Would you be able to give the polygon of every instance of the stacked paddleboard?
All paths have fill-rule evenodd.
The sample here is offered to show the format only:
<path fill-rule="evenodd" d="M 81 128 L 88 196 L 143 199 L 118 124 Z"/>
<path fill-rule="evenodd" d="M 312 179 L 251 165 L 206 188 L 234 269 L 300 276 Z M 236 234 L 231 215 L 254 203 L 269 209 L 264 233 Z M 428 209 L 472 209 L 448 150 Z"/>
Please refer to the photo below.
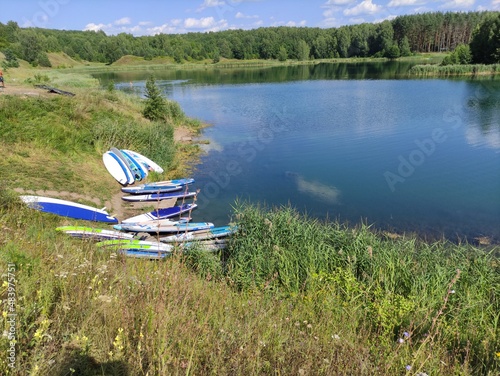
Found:
<path fill-rule="evenodd" d="M 158 208 L 120 221 L 105 210 L 65 200 L 39 196 L 19 196 L 29 207 L 40 211 L 80 220 L 84 220 L 114 224 L 114 229 L 106 229 L 87 226 L 62 226 L 55 229 L 75 238 L 95 240 L 98 249 L 116 251 L 128 257 L 151 259 L 163 259 L 177 250 L 182 252 L 192 250 L 215 251 L 223 249 L 226 245 L 226 238 L 236 232 L 236 227 L 225 226 L 216 227 L 211 222 L 191 222 L 191 212 L 198 207 L 195 202 L 197 191 L 188 190 L 194 179 L 179 179 L 134 185 L 147 177 L 149 172 L 163 173 L 163 169 L 152 160 L 135 151 L 111 147 L 102 157 L 104 165 L 113 178 L 122 185 L 123 200 L 132 203 L 150 203 Z M 181 199 L 181 204 L 170 207 L 160 207 L 160 201 L 173 199 L 174 203 Z M 152 241 L 144 240 L 148 236 Z M 194 202 L 186 202 L 193 198 Z"/>
<path fill-rule="evenodd" d="M 102 158 L 105 167 L 112 177 L 123 186 L 131 185 L 138 181 L 143 181 L 151 170 L 162 174 L 164 171 L 160 166 L 153 161 L 139 153 L 134 151 L 112 147 L 108 151 L 104 153 Z"/>

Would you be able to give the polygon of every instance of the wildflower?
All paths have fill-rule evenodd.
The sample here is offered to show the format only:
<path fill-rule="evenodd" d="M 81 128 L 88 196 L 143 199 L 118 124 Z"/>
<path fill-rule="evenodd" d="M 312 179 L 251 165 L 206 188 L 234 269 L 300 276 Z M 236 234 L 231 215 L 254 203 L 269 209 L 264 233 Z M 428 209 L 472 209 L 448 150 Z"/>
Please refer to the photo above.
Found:
<path fill-rule="evenodd" d="M 42 338 L 43 334 L 43 329 L 39 329 L 41 328 L 37 329 L 34 335 L 35 339 L 39 340 L 40 339 Z"/>
<path fill-rule="evenodd" d="M 500 357 L 500 352 L 496 352 L 496 355 L 499 359 Z"/>
<path fill-rule="evenodd" d="M 406 339 L 407 338 L 411 335 L 409 333 L 405 331 L 404 333 L 403 331 L 403 335 Z"/>
<path fill-rule="evenodd" d="M 410 366 L 412 365 L 406 365 L 405 369 L 408 371 L 410 371 L 412 367 Z"/>
<path fill-rule="evenodd" d="M 450 293 L 451 294 L 455 294 L 456 291 L 455 290 L 451 290 Z"/>
<path fill-rule="evenodd" d="M 399 338 L 398 341 L 398 343 L 402 344 L 403 342 L 404 344 L 404 339 L 403 338 Z"/>
<path fill-rule="evenodd" d="M 337 334 L 333 334 L 335 335 L 332 335 L 332 339 L 334 339 L 339 340 L 340 338 L 341 337 Z"/>
<path fill-rule="evenodd" d="M 9 287 L 7 286 L 9 285 L 7 281 L 5 280 L 2 285 L 2 289 L 3 288 Z"/>
<path fill-rule="evenodd" d="M 3 311 L 2 314 L 2 315 L 4 319 L 7 318 L 8 312 L 7 311 Z"/>
<path fill-rule="evenodd" d="M 310 329 L 312 329 L 312 324 L 307 324 L 307 328 Z"/>

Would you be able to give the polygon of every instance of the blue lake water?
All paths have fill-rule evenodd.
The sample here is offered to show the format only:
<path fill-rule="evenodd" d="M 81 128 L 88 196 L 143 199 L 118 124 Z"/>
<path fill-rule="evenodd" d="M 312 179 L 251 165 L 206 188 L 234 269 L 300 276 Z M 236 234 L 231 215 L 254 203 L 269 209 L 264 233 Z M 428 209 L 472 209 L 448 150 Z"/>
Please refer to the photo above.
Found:
<path fill-rule="evenodd" d="M 399 73 L 407 68 L 392 65 L 387 69 L 346 66 L 342 69 L 336 64 L 335 73 L 332 67 L 291 69 L 285 72 L 277 68 L 246 71 L 166 72 L 154 75 L 166 96 L 180 103 L 187 115 L 211 124 L 201 137 L 211 141 L 192 175 L 201 191 L 194 219 L 212 221 L 219 225 L 227 224 L 236 199 L 264 203 L 270 206 L 290 205 L 313 217 L 336 219 L 355 225 L 363 221 L 377 228 L 398 232 L 414 231 L 431 238 L 468 239 L 484 236 L 500 241 L 500 80 L 409 79 Z M 117 87 L 130 88 L 129 81 L 140 93 L 148 74 L 135 72 L 130 76 L 114 76 Z"/>

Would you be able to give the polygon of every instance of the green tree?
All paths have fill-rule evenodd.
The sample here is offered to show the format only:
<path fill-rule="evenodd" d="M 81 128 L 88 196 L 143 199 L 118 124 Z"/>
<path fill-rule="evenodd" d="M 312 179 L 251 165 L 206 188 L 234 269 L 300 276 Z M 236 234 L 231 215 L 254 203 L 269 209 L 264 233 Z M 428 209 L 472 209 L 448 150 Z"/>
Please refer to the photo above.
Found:
<path fill-rule="evenodd" d="M 162 95 L 160 90 L 156 84 L 155 76 L 151 75 L 147 78 L 146 87 L 146 103 L 142 113 L 145 118 L 154 121 L 177 121 L 182 119 L 186 116 L 177 102 L 166 100 Z"/>
<path fill-rule="evenodd" d="M 411 51 L 408 38 L 406 37 L 408 36 L 404 36 L 401 41 L 399 46 L 400 50 L 401 56 L 411 56 Z"/>
<path fill-rule="evenodd" d="M 212 61 L 215 64 L 219 62 L 220 62 L 220 53 L 218 49 L 217 49 L 213 52 Z"/>
<path fill-rule="evenodd" d="M 5 62 L 4 60 L 3 65 L 4 69 L 10 68 L 10 67 L 14 68 L 19 67 L 19 62 L 14 52 L 9 48 L 3 51 L 5 58 Z"/>
<path fill-rule="evenodd" d="M 278 54 L 278 60 L 282 62 L 286 61 L 288 57 L 288 54 L 286 48 L 283 46 L 282 45 L 279 49 Z"/>
<path fill-rule="evenodd" d="M 478 28 L 474 32 L 470 44 L 470 48 L 472 56 L 472 61 L 475 63 L 490 64 L 500 63 L 500 13 L 491 15 L 480 24 Z"/>
<path fill-rule="evenodd" d="M 20 35 L 20 46 L 21 58 L 29 62 L 30 63 L 34 63 L 43 49 L 42 47 L 41 36 L 37 34 L 35 30 L 31 29 L 25 29 Z"/>
<path fill-rule="evenodd" d="M 107 64 L 111 64 L 116 61 L 123 56 L 120 48 L 119 41 L 114 37 L 108 37 L 101 42 L 100 49 Z"/>
<path fill-rule="evenodd" d="M 470 64 L 472 60 L 472 56 L 471 54 L 469 45 L 462 44 L 457 46 L 453 52 L 445 57 L 440 65 L 446 66 L 447 65 L 457 65 Z"/>
<path fill-rule="evenodd" d="M 297 48 L 297 57 L 299 61 L 304 61 L 309 59 L 310 53 L 310 48 L 307 43 L 303 40 L 299 40 Z"/>
<path fill-rule="evenodd" d="M 348 53 L 351 42 L 351 38 L 348 27 L 342 27 L 338 29 L 337 30 L 338 50 L 338 54 L 341 58 L 345 58 L 348 57 Z"/>
<path fill-rule="evenodd" d="M 399 47 L 395 44 L 393 44 L 387 48 L 386 47 L 384 56 L 390 59 L 396 59 L 400 57 L 400 51 Z"/>
<path fill-rule="evenodd" d="M 43 67 L 52 67 L 52 65 L 48 57 L 47 53 L 43 52 L 40 52 L 36 60 L 38 65 L 42 66 Z"/>
<path fill-rule="evenodd" d="M 152 75 L 150 75 L 147 80 L 146 85 L 146 91 L 145 95 L 147 99 L 143 112 L 143 116 L 148 119 L 154 121 L 160 120 L 165 118 L 166 112 L 166 106 L 165 101 L 161 94 L 160 89 L 157 87 L 155 77 Z"/>

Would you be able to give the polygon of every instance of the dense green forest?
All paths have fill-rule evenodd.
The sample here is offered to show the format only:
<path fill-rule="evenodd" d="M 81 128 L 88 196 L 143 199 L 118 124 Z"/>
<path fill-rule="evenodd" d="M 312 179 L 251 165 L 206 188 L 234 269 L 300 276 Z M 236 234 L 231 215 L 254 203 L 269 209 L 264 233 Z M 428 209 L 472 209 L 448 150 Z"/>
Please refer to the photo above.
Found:
<path fill-rule="evenodd" d="M 35 28 L 20 28 L 16 22 L 10 21 L 5 24 L 0 23 L 0 49 L 10 61 L 20 58 L 36 65 L 50 65 L 46 52 L 63 52 L 75 59 L 92 62 L 111 63 L 126 55 L 133 55 L 151 59 L 158 56 L 170 56 L 176 62 L 210 60 L 217 63 L 221 58 L 234 59 L 277 59 L 283 61 L 290 59 L 302 60 L 332 58 L 363 57 L 382 57 L 395 58 L 415 53 L 453 51 L 457 46 L 471 43 L 475 35 L 482 40 L 475 41 L 476 50 L 483 50 L 486 45 L 489 52 L 486 56 L 482 53 L 473 56 L 473 62 L 498 63 L 500 56 L 500 12 L 435 12 L 412 15 L 399 16 L 392 20 L 374 24 L 366 23 L 326 29 L 307 27 L 269 27 L 250 30 L 229 30 L 217 32 L 177 34 L 163 34 L 135 37 L 130 34 L 122 33 L 115 36 L 107 36 L 103 31 L 70 31 Z"/>

